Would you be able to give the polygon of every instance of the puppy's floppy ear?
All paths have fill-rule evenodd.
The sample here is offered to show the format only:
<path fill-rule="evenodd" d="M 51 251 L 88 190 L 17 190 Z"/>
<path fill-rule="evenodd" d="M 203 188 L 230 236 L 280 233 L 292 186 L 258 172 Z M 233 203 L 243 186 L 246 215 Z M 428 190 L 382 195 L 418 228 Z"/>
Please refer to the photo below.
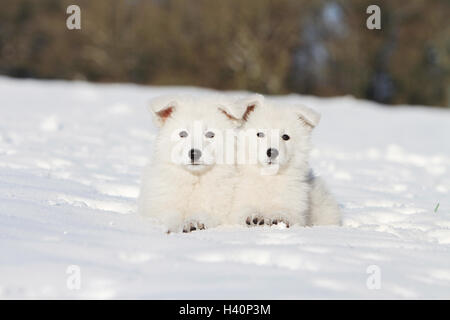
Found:
<path fill-rule="evenodd" d="M 259 94 L 253 94 L 246 97 L 239 99 L 232 104 L 219 108 L 227 117 L 233 120 L 240 120 L 247 121 L 250 114 L 258 107 L 262 105 L 264 101 L 264 97 Z"/>
<path fill-rule="evenodd" d="M 305 106 L 300 105 L 295 107 L 295 112 L 299 120 L 301 120 L 304 124 L 312 129 L 317 126 L 320 120 L 321 116 L 319 113 L 312 109 Z"/>
<path fill-rule="evenodd" d="M 161 96 L 151 100 L 148 109 L 152 113 L 154 122 L 158 127 L 162 127 L 166 121 L 171 116 L 178 106 L 177 100 L 172 97 L 166 96 Z"/>

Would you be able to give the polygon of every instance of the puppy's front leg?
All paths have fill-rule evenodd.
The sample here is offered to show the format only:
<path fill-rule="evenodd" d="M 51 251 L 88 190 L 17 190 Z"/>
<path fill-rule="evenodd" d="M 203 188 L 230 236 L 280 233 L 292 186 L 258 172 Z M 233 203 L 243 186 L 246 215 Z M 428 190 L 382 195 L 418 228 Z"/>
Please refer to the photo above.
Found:
<path fill-rule="evenodd" d="M 183 231 L 184 233 L 188 233 L 193 231 L 204 230 L 211 227 L 215 225 L 213 221 L 212 222 L 211 217 L 209 214 L 203 213 L 191 213 L 187 212 L 184 216 Z"/>
<path fill-rule="evenodd" d="M 258 226 L 269 225 L 269 227 L 272 223 L 272 221 L 271 219 L 259 214 L 254 214 L 250 216 L 249 216 L 245 219 L 245 223 L 249 226 Z"/>
<path fill-rule="evenodd" d="M 288 229 L 290 225 L 290 224 L 289 220 L 285 217 L 281 216 L 274 216 L 270 217 L 258 214 L 253 214 L 255 215 L 248 216 L 245 221 L 248 226 L 261 226 L 266 225 L 270 226 L 273 225 L 277 225 L 283 223 L 285 224 Z"/>
<path fill-rule="evenodd" d="M 202 230 L 206 229 L 206 227 L 204 223 L 194 220 L 190 221 L 187 221 L 184 223 L 183 230 L 184 233 L 187 233 L 198 230 Z"/>

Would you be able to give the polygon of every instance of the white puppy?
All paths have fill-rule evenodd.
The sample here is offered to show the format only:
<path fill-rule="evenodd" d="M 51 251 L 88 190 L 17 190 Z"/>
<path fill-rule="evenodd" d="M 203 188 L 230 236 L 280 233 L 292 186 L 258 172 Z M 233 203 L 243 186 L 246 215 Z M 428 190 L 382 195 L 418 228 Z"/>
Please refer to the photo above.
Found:
<path fill-rule="evenodd" d="M 288 226 L 296 224 L 303 226 L 308 225 L 340 224 L 340 215 L 338 206 L 326 189 L 324 183 L 313 175 L 309 165 L 310 141 L 311 132 L 320 120 L 320 115 L 314 111 L 304 106 L 273 106 L 260 95 L 253 95 L 241 101 L 241 105 L 233 108 L 236 118 L 242 113 L 242 108 L 246 109 L 243 118 L 244 123 L 238 137 L 238 159 L 239 177 L 235 192 L 232 210 L 229 217 L 229 221 L 234 224 L 260 225 L 284 223 Z"/>
<path fill-rule="evenodd" d="M 340 210 L 338 204 L 332 195 L 329 191 L 324 181 L 319 177 L 315 177 L 311 170 L 309 182 L 311 186 L 310 195 L 310 209 L 309 214 L 308 225 L 314 226 L 327 225 L 341 225 L 341 215 Z"/>
<path fill-rule="evenodd" d="M 154 218 L 165 225 L 169 231 L 182 231 L 186 232 L 215 226 L 221 223 L 228 214 L 231 206 L 234 182 L 236 175 L 236 168 L 233 163 L 233 155 L 226 155 L 227 147 L 234 152 L 234 128 L 239 124 L 227 111 L 228 102 L 225 97 L 216 95 L 205 95 L 196 97 L 188 96 L 165 96 L 154 99 L 151 103 L 150 108 L 159 131 L 154 145 L 153 161 L 145 168 L 139 200 L 139 213 Z"/>

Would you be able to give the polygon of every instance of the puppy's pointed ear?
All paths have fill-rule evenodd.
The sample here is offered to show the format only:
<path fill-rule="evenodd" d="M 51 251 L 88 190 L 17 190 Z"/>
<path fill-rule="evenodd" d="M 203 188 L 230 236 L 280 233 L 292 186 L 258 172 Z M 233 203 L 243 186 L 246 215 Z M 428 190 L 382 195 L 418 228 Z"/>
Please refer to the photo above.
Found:
<path fill-rule="evenodd" d="M 320 120 L 321 116 L 319 113 L 312 109 L 305 106 L 299 105 L 301 106 L 296 106 L 295 111 L 296 114 L 298 118 L 303 124 L 312 129 L 316 127 L 318 124 Z"/>
<path fill-rule="evenodd" d="M 233 120 L 247 121 L 249 116 L 255 109 L 262 105 L 264 101 L 264 97 L 259 94 L 253 94 L 246 97 L 240 99 L 234 102 L 233 104 L 218 108 L 228 117 Z"/>
<path fill-rule="evenodd" d="M 162 97 L 158 97 L 151 100 L 148 109 L 152 113 L 154 122 L 158 127 L 162 127 L 168 118 L 172 116 L 173 112 L 175 111 L 178 106 L 177 101 L 170 97 L 164 96 Z"/>

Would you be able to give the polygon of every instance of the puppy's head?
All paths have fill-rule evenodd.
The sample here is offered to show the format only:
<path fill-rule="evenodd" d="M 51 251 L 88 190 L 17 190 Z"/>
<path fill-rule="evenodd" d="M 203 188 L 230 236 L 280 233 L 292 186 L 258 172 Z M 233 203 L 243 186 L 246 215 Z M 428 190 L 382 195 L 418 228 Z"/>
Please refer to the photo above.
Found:
<path fill-rule="evenodd" d="M 260 166 L 275 172 L 289 165 L 299 165 L 308 159 L 310 148 L 310 136 L 313 128 L 319 123 L 320 115 L 316 112 L 308 107 L 297 105 L 287 105 L 273 104 L 258 95 L 257 103 L 244 103 L 244 105 L 248 105 L 246 114 L 238 141 L 241 146 L 244 140 L 246 159 L 243 160 L 251 163 L 252 159 Z M 255 101 L 255 97 L 250 97 L 248 101 Z M 240 150 L 242 154 L 242 147 Z"/>
<path fill-rule="evenodd" d="M 238 125 L 238 120 L 231 116 L 228 110 L 229 103 L 224 96 L 208 95 L 194 97 L 185 95 L 164 96 L 153 99 L 150 104 L 150 110 L 153 115 L 154 122 L 159 129 L 154 156 L 158 162 L 177 165 L 194 174 L 202 174 L 218 163 L 223 163 L 227 135 L 232 134 L 234 128 Z"/>

